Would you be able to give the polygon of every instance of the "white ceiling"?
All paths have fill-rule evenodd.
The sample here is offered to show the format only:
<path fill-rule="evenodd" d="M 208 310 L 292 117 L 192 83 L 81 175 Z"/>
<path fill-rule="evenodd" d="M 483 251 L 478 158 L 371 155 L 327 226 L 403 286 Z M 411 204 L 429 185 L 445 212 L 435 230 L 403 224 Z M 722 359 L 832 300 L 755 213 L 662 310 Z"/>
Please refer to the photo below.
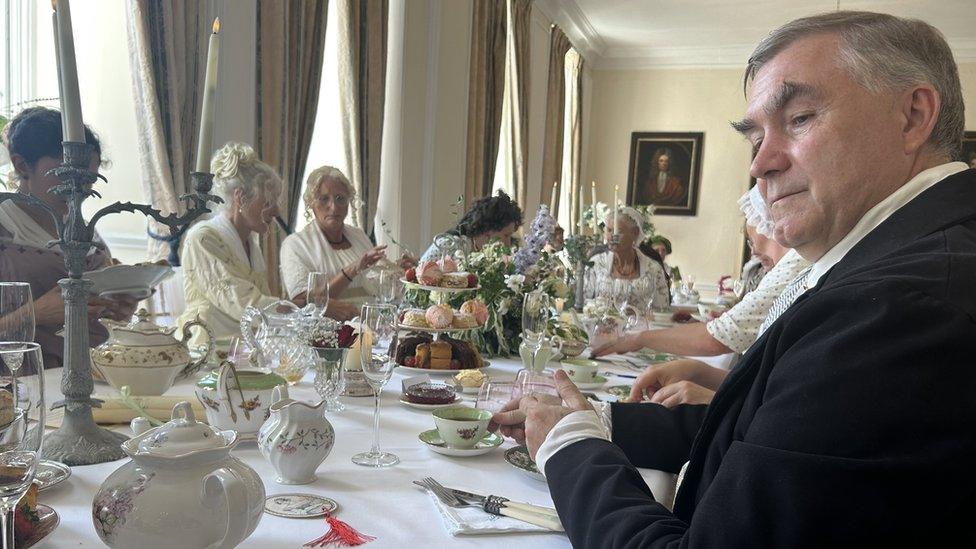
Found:
<path fill-rule="evenodd" d="M 588 61 L 598 68 L 741 67 L 756 44 L 772 29 L 795 18 L 837 9 L 838 3 L 841 9 L 875 11 L 922 19 L 940 29 L 945 35 L 959 62 L 976 62 L 976 0 L 705 0 L 536 0 L 535 6 L 563 29 Z"/>

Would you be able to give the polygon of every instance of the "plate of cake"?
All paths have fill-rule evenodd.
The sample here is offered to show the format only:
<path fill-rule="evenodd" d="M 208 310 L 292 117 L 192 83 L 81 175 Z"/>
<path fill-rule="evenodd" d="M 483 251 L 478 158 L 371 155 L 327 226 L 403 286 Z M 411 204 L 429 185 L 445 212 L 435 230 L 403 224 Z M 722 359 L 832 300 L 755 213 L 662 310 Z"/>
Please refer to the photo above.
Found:
<path fill-rule="evenodd" d="M 454 405 L 461 401 L 454 388 L 444 383 L 425 382 L 416 384 L 409 386 L 402 395 L 400 399 L 401 404 L 413 408 L 424 410 L 431 410 L 443 407 Z"/>
<path fill-rule="evenodd" d="M 471 299 L 461 305 L 460 309 L 456 310 L 445 304 L 432 305 L 426 309 L 415 308 L 406 310 L 401 313 L 399 328 L 405 330 L 432 333 L 441 333 L 456 332 L 477 329 L 483 326 L 487 320 L 488 312 L 486 305 L 478 299 Z"/>
<path fill-rule="evenodd" d="M 422 333 L 407 336 L 401 339 L 395 354 L 395 360 L 398 365 L 398 369 L 405 373 L 456 374 L 464 370 L 477 369 L 488 366 L 487 362 L 483 360 L 476 348 L 469 342 L 456 339 L 446 336 L 441 336 L 436 342 L 430 334 Z"/>
<path fill-rule="evenodd" d="M 416 267 L 407 270 L 401 282 L 409 288 L 441 292 L 475 291 L 480 288 L 477 276 L 473 273 L 459 271 L 456 261 L 448 255 L 437 261 L 425 261 Z"/>

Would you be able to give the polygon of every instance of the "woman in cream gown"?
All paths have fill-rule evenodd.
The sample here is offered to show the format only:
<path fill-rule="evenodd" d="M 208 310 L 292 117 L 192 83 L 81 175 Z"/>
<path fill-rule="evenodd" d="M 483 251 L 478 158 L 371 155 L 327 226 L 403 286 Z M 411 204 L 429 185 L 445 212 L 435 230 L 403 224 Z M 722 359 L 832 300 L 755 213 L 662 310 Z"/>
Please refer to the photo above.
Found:
<path fill-rule="evenodd" d="M 216 192 L 224 201 L 216 215 L 196 225 L 188 232 L 181 248 L 186 309 L 179 320 L 179 324 L 198 316 L 208 325 L 219 345 L 227 345 L 231 338 L 240 334 L 240 319 L 247 306 L 262 308 L 279 300 L 270 290 L 262 251 L 259 244 L 260 236 L 268 230 L 278 212 L 278 202 L 282 187 L 280 178 L 271 167 L 260 161 L 252 147 L 241 143 L 228 143 L 215 154 L 211 164 Z M 189 344 L 196 345 L 203 344 L 203 332 L 196 331 Z"/>

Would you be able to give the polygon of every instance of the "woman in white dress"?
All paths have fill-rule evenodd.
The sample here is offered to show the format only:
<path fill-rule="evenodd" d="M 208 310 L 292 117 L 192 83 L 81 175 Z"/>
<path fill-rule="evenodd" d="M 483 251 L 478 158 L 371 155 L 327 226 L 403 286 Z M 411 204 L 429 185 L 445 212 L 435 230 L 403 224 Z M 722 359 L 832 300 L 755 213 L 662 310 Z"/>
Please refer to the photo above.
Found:
<path fill-rule="evenodd" d="M 217 214 L 193 227 L 186 235 L 181 250 L 186 307 L 179 324 L 198 316 L 208 325 L 219 344 L 225 344 L 240 333 L 240 319 L 247 306 L 264 307 L 280 299 L 271 292 L 259 239 L 270 227 L 278 213 L 278 204 L 283 185 L 279 176 L 272 168 L 258 159 L 256 153 L 249 145 L 231 142 L 218 150 L 211 162 L 211 169 L 214 174 L 214 190 L 224 201 Z M 197 331 L 190 343 L 194 345 L 203 343 L 201 332 Z"/>
<path fill-rule="evenodd" d="M 358 314 L 360 305 L 370 296 L 364 287 L 365 272 L 385 258 L 385 246 L 374 246 L 364 231 L 345 223 L 355 192 L 350 182 L 339 169 L 329 166 L 322 166 L 309 174 L 303 199 L 307 215 L 312 221 L 304 229 L 289 236 L 283 242 L 280 254 L 281 275 L 288 297 L 297 300 L 304 300 L 307 287 L 308 274 L 312 272 L 325 272 L 330 279 L 328 316 L 341 320 L 351 319 Z M 400 259 L 399 268 L 408 268 L 416 264 L 412 257 L 405 255 Z"/>
<path fill-rule="evenodd" d="M 656 309 L 668 307 L 670 301 L 669 286 L 662 267 L 655 261 L 640 251 L 638 247 L 643 240 L 643 232 L 641 226 L 641 215 L 632 208 L 624 206 L 617 210 L 616 236 L 611 235 L 611 222 L 607 223 L 606 235 L 610 250 L 593 256 L 592 281 L 591 286 L 614 279 L 633 280 L 641 279 L 646 287 L 645 295 L 632 297 L 652 301 L 652 306 Z M 599 288 L 590 287 L 589 293 L 599 293 Z M 639 285 L 633 285 L 635 290 Z"/>

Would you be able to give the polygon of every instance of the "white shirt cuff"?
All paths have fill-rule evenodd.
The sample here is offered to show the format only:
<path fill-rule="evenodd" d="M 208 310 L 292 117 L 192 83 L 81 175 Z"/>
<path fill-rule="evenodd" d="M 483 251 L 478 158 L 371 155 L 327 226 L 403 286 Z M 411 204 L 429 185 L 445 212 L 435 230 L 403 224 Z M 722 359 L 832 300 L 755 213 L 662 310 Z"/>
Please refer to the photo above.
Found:
<path fill-rule="evenodd" d="M 568 446 L 582 440 L 594 438 L 610 441 L 610 436 L 599 413 L 591 410 L 573 412 L 561 419 L 549 433 L 537 452 L 535 460 L 538 470 L 545 476 L 545 466 L 548 460 L 559 451 Z"/>

